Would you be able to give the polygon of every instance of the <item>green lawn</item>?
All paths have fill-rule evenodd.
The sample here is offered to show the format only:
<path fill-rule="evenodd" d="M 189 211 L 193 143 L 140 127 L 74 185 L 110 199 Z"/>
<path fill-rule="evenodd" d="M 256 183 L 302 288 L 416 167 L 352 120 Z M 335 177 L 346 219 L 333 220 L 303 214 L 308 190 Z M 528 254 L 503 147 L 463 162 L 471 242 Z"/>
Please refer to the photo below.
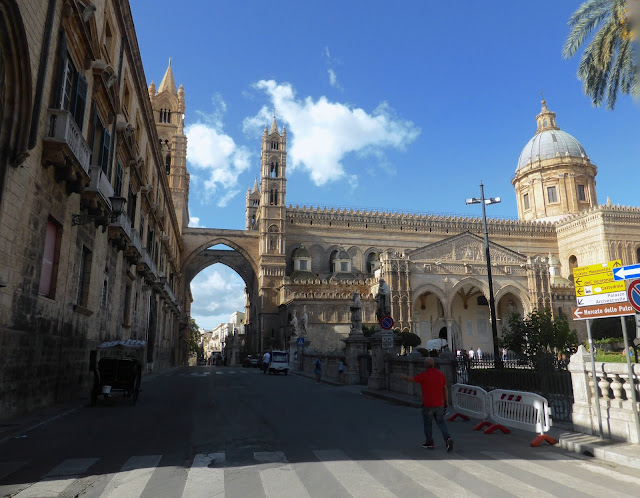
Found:
<path fill-rule="evenodd" d="M 626 363 L 626 359 L 623 353 L 597 351 L 596 361 L 601 362 L 609 362 L 622 363 Z M 631 361 L 634 362 L 636 357 L 633 355 Z"/>

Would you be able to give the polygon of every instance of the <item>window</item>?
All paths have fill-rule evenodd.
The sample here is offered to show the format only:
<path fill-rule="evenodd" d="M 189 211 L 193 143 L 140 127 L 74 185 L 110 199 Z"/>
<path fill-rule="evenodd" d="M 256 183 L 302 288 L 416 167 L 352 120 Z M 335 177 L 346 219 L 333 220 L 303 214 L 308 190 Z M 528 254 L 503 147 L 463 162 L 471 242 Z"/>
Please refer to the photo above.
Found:
<path fill-rule="evenodd" d="M 92 151 L 91 164 L 100 166 L 104 174 L 110 179 L 109 163 L 109 159 L 111 143 L 111 137 L 104 125 L 96 110 L 94 108 L 92 128 L 90 139 Z"/>
<path fill-rule="evenodd" d="M 88 303 L 88 297 L 89 293 L 92 259 L 92 252 L 87 247 L 83 246 L 82 253 L 82 257 L 80 263 L 79 280 L 77 302 L 78 305 L 86 308 Z"/>
<path fill-rule="evenodd" d="M 127 119 L 129 118 L 129 108 L 131 100 L 131 93 L 130 93 L 128 81 L 125 79 L 123 92 L 122 103 L 122 107 L 124 114 Z"/>
<path fill-rule="evenodd" d="M 527 193 L 528 194 L 524 194 L 523 198 L 524 208 L 525 210 L 529 210 L 530 208 L 529 194 Z"/>
<path fill-rule="evenodd" d="M 159 118 L 159 122 L 162 123 L 171 123 L 171 111 L 168 109 L 160 109 Z"/>
<path fill-rule="evenodd" d="M 104 41 L 103 45 L 106 58 L 109 63 L 113 60 L 112 55 L 114 41 L 114 37 L 109 22 L 105 20 L 105 28 Z"/>
<path fill-rule="evenodd" d="M 123 174 L 123 167 L 119 160 L 117 162 L 116 169 L 116 173 L 114 185 L 114 195 L 118 197 L 122 196 Z"/>
<path fill-rule="evenodd" d="M 131 223 L 131 227 L 135 229 L 135 225 L 136 205 L 137 197 L 134 193 L 130 186 L 129 188 L 127 204 L 127 214 Z"/>
<path fill-rule="evenodd" d="M 269 204 L 272 205 L 277 205 L 278 203 L 278 191 L 275 189 L 273 189 L 269 191 L 270 195 L 270 200 Z"/>
<path fill-rule="evenodd" d="M 276 178 L 278 175 L 278 166 L 277 162 L 275 163 L 272 162 L 270 166 L 270 175 L 272 178 Z"/>
<path fill-rule="evenodd" d="M 585 186 L 583 185 L 578 185 L 577 188 L 578 200 L 581 201 L 586 201 L 586 195 Z"/>
<path fill-rule="evenodd" d="M 50 217 L 47 223 L 46 228 L 45 241 L 42 259 L 41 272 L 39 286 L 39 294 L 54 299 L 57 280 L 57 275 L 59 263 L 60 247 L 62 231 L 62 226 Z"/>
<path fill-rule="evenodd" d="M 550 203 L 554 203 L 558 202 L 556 186 L 551 186 L 553 187 L 547 187 L 547 192 L 548 202 Z"/>
<path fill-rule="evenodd" d="M 307 266 L 307 260 L 300 260 L 299 263 L 299 269 L 303 271 L 305 271 L 308 269 Z"/>
<path fill-rule="evenodd" d="M 168 152 L 165 159 L 166 172 L 168 176 L 170 174 L 171 160 L 171 154 L 172 153 Z"/>
<path fill-rule="evenodd" d="M 347 272 L 348 270 L 348 262 L 342 262 L 340 263 L 341 267 L 341 272 Z"/>
<path fill-rule="evenodd" d="M 132 288 L 131 284 L 127 284 L 125 288 L 124 312 L 123 315 L 123 322 L 126 326 L 130 324 L 130 308 L 131 310 L 130 304 L 131 298 Z"/>
<path fill-rule="evenodd" d="M 70 112 L 79 128 L 82 129 L 83 125 L 87 96 L 88 85 L 86 80 L 77 70 L 67 52 L 63 65 L 63 73 L 60 91 L 60 108 Z"/>
<path fill-rule="evenodd" d="M 101 297 L 101 307 L 107 307 L 108 299 L 108 278 L 105 277 L 102 288 Z"/>

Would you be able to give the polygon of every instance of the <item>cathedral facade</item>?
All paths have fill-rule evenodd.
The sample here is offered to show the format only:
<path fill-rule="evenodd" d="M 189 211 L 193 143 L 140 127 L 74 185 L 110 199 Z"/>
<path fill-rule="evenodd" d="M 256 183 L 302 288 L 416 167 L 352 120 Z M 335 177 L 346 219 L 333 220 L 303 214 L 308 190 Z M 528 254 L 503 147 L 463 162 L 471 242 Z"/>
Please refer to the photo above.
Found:
<path fill-rule="evenodd" d="M 290 206 L 286 206 L 286 169 L 287 139 L 286 128 L 278 129 L 275 116 L 270 128 L 264 127 L 259 181 L 246 194 L 246 233 L 255 235 L 256 255 L 256 294 L 261 304 L 255 307 L 256 297 L 248 308 L 248 349 L 257 351 L 270 347 L 284 347 L 293 335 L 290 325 L 292 311 L 308 314 L 308 338 L 313 347 L 322 350 L 342 348 L 342 339 L 349 333 L 349 300 L 356 289 L 364 299 L 363 324 L 376 323 L 374 298 L 380 277 L 390 284 L 394 328 L 419 334 L 423 343 L 432 338 L 447 338 L 452 348 L 493 350 L 487 273 L 482 219 Z M 547 307 L 555 315 L 571 315 L 571 308 L 576 306 L 572 268 L 621 258 L 623 265 L 640 262 L 640 209 L 598 204 L 595 185 L 597 169 L 578 140 L 558 127 L 556 117 L 543 100 L 540 113 L 536 117 L 536 133 L 522 149 L 512 182 L 518 205 L 518 220 L 487 219 L 497 324 L 499 336 L 511 312 L 526 313 Z M 584 335 L 583 322 L 575 321 L 570 325 Z"/>

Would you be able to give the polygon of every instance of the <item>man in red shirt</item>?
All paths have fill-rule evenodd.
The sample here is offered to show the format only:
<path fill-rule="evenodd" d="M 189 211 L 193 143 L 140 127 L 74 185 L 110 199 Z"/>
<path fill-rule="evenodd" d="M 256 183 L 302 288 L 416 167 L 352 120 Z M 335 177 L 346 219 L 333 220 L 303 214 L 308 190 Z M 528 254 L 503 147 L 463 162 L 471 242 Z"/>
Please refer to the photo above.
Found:
<path fill-rule="evenodd" d="M 421 385 L 423 405 L 422 411 L 423 415 L 424 429 L 426 440 L 422 447 L 430 449 L 434 449 L 434 444 L 432 434 L 432 420 L 434 418 L 445 441 L 446 447 L 448 452 L 453 451 L 453 440 L 450 435 L 444 417 L 444 410 L 449 407 L 448 393 L 444 374 L 435 368 L 434 359 L 430 357 L 425 359 L 425 370 L 414 377 L 403 376 L 402 378 L 409 382 L 418 383 Z"/>

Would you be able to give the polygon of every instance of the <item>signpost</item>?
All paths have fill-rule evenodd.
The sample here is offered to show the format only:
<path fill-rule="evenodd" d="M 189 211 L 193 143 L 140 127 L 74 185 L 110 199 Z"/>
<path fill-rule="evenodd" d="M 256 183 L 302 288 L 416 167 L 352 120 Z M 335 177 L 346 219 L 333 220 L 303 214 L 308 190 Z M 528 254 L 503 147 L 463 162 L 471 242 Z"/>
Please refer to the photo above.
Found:
<path fill-rule="evenodd" d="M 624 281 L 614 282 L 609 281 L 604 283 L 591 285 L 586 284 L 583 286 L 579 286 L 578 281 L 582 279 L 581 277 L 575 279 L 576 291 L 576 296 L 579 297 L 583 296 L 605 294 L 613 292 L 626 291 L 626 286 Z"/>
<path fill-rule="evenodd" d="M 298 337 L 296 341 L 298 345 L 302 345 L 303 346 L 305 341 L 304 338 L 305 337 Z"/>
<path fill-rule="evenodd" d="M 627 290 L 627 295 L 629 303 L 636 311 L 640 312 L 640 278 L 635 280 L 631 281 Z"/>
<path fill-rule="evenodd" d="M 581 267 L 577 267 L 573 269 L 573 273 L 574 277 L 580 277 L 598 274 L 601 273 L 607 273 L 611 274 L 611 272 L 614 268 L 618 268 L 622 266 L 621 260 L 615 260 L 605 263 L 600 263 L 592 265 Z"/>
<path fill-rule="evenodd" d="M 636 312 L 633 307 L 627 303 L 613 303 L 615 304 L 578 307 L 572 309 L 572 316 L 574 320 L 582 320 L 611 317 L 620 316 L 632 315 Z"/>
<path fill-rule="evenodd" d="M 581 307 L 614 303 L 623 302 L 627 301 L 627 294 L 624 290 L 619 292 L 615 292 L 597 295 L 593 295 L 580 297 L 577 297 L 577 305 Z"/>
<path fill-rule="evenodd" d="M 384 316 L 380 318 L 379 322 L 381 327 L 385 330 L 389 330 L 393 327 L 394 323 L 394 320 L 389 316 Z"/>
<path fill-rule="evenodd" d="M 635 265 L 631 265 L 617 268 L 613 270 L 613 276 L 614 280 L 623 280 L 640 277 L 640 263 Z"/>
<path fill-rule="evenodd" d="M 384 329 L 381 334 L 381 345 L 383 349 L 393 349 L 394 345 L 394 332 L 391 330 L 394 324 L 394 319 L 390 316 L 384 316 L 379 319 L 380 326 Z"/>

